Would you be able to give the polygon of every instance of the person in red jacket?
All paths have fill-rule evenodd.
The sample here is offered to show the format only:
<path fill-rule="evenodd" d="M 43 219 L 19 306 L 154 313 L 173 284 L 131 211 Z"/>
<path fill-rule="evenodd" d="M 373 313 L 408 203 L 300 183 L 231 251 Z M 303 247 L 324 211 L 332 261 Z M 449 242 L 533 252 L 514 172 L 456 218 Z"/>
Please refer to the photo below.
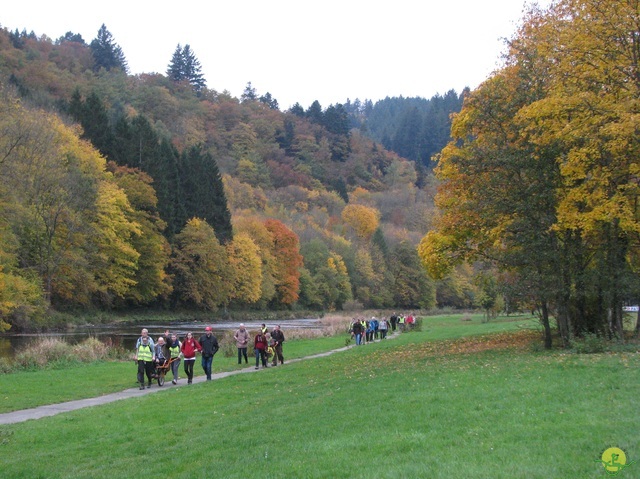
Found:
<path fill-rule="evenodd" d="M 267 340 L 264 334 L 260 330 L 256 335 L 254 339 L 254 351 L 256 360 L 256 364 L 255 369 L 259 369 L 259 364 L 261 360 L 263 368 L 267 368 Z"/>
<path fill-rule="evenodd" d="M 188 332 L 184 341 L 182 342 L 181 349 L 184 359 L 184 370 L 188 378 L 188 384 L 191 384 L 193 379 L 193 371 L 195 360 L 196 352 L 203 350 L 198 342 L 193 336 L 191 332 Z"/>

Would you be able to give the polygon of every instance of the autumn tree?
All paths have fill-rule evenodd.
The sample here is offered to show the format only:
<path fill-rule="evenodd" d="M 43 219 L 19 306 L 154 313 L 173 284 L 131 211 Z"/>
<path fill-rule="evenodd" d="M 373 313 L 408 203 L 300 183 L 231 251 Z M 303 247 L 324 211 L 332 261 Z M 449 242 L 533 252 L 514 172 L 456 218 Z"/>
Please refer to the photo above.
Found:
<path fill-rule="evenodd" d="M 266 227 L 264 221 L 256 217 L 245 217 L 238 217 L 234 223 L 234 237 L 238 234 L 246 234 L 254 243 L 257 247 L 261 262 L 261 279 L 260 286 L 261 294 L 260 298 L 256 304 L 257 307 L 265 308 L 276 297 L 276 275 L 277 267 L 273 249 L 273 234 Z"/>
<path fill-rule="evenodd" d="M 351 283 L 347 268 L 343 258 L 338 254 L 332 251 L 325 267 L 320 269 L 317 274 L 319 277 L 317 282 L 321 291 L 328 302 L 327 306 L 331 309 L 335 309 L 342 310 L 345 303 L 353 298 Z"/>
<path fill-rule="evenodd" d="M 436 290 L 434 281 L 429 278 L 424 270 L 416 267 L 420 260 L 415 247 L 407 242 L 402 242 L 394 247 L 392 254 L 393 259 L 391 268 L 393 277 L 392 293 L 394 301 L 393 302 L 396 306 L 409 309 L 428 309 L 433 308 L 436 304 Z"/>
<path fill-rule="evenodd" d="M 37 276 L 27 274 L 19 268 L 17 252 L 18 244 L 17 239 L 6 222 L 0 219 L 0 332 L 4 332 L 12 328 L 17 331 L 28 328 L 33 329 L 34 325 L 41 324 L 47 307 L 41 292 L 41 281 Z M 6 209 L 7 205 L 2 203 L 2 196 L 0 187 L 0 206 Z"/>
<path fill-rule="evenodd" d="M 212 227 L 202 219 L 194 218 L 189 220 L 184 229 L 176 236 L 173 254 L 169 269 L 174 276 L 174 291 L 175 299 L 180 302 L 211 310 L 228 303 L 232 289 L 232 283 L 228 280 L 233 277 L 226 250 L 219 242 Z"/>
<path fill-rule="evenodd" d="M 138 266 L 135 272 L 134 283 L 125 294 L 125 299 L 134 304 L 148 304 L 166 298 L 172 291 L 171 280 L 166 271 L 168 266 L 171 252 L 170 245 L 163 235 L 166 224 L 160 217 L 157 208 L 157 199 L 155 191 L 152 186 L 152 180 L 150 176 L 139 170 L 125 167 L 120 167 L 112 162 L 107 166 L 113 174 L 117 184 L 125 193 L 132 207 L 126 213 L 131 221 L 138 225 L 140 233 L 131 236 L 131 244 L 140 255 L 137 261 Z"/>
<path fill-rule="evenodd" d="M 519 274 L 535 294 L 545 330 L 546 346 L 551 346 L 549 316 L 554 313 L 562 339 L 568 345 L 572 337 L 586 332 L 622 335 L 622 305 L 638 280 L 633 259 L 638 246 L 638 208 L 637 155 L 640 144 L 635 128 L 637 114 L 639 11 L 632 3 L 588 0 L 563 0 L 552 5 L 548 11 L 531 10 L 511 45 L 506 65 L 468 97 L 460 114 L 455 117 L 452 129 L 453 141 L 443 151 L 436 174 L 444 181 L 436 199 L 443 215 L 437 220 L 437 228 L 423 239 L 419 253 L 433 275 L 442 275 L 460 261 L 480 259 Z"/>
<path fill-rule="evenodd" d="M 262 277 L 262 262 L 258 246 L 256 244 L 247 233 L 240 233 L 234 237 L 232 241 L 227 244 L 227 252 L 232 276 L 230 280 L 232 283 L 230 298 L 234 303 L 241 305 L 250 305 L 256 303 L 261 297 L 262 293 L 261 289 Z"/>
<path fill-rule="evenodd" d="M 96 214 L 93 223 L 94 230 L 93 239 L 97 249 L 93 259 L 96 281 L 96 291 L 102 304 L 110 306 L 115 298 L 124 298 L 132 287 L 136 284 L 135 276 L 138 269 L 138 260 L 141 254 L 133 247 L 132 238 L 142 233 L 139 225 L 128 218 L 133 212 L 126 194 L 113 182 L 103 181 L 98 186 L 96 205 Z"/>
<path fill-rule="evenodd" d="M 66 127 L 51 114 L 21 110 L 23 131 L 8 139 L 14 146 L 4 165 L 3 183 L 12 205 L 12 227 L 20 244 L 18 253 L 22 267 L 37 272 L 41 278 L 46 299 L 55 301 L 57 294 L 64 298 L 72 295 L 70 289 L 75 289 L 75 298 L 81 303 L 88 302 L 93 283 L 87 264 L 90 232 L 87 219 L 95 203 L 95 190 L 101 169 L 99 156 L 87 143 L 79 140 L 73 131 Z"/>
<path fill-rule="evenodd" d="M 379 213 L 375 208 L 358 204 L 349 204 L 342 210 L 342 218 L 345 223 L 352 227 L 359 239 L 366 241 L 370 239 L 378 227 L 379 223 Z"/>
<path fill-rule="evenodd" d="M 318 285 L 308 269 L 303 266 L 300 270 L 300 289 L 298 301 L 298 304 L 304 308 L 313 309 L 322 309 L 323 305 L 323 299 L 320 294 Z"/>
<path fill-rule="evenodd" d="M 291 305 L 298 299 L 299 287 L 299 269 L 303 264 L 303 259 L 300 253 L 299 239 L 296 234 L 279 220 L 271 219 L 267 219 L 264 223 L 267 230 L 273 235 L 272 252 L 275 262 L 276 299 L 278 304 L 285 305 Z"/>

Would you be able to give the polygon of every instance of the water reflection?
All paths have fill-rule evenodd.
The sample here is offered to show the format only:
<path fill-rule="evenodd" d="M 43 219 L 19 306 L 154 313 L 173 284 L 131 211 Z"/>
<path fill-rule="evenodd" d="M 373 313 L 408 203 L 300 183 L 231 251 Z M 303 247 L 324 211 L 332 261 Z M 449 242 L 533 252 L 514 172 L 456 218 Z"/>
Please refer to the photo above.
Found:
<path fill-rule="evenodd" d="M 168 329 L 172 333 L 176 333 L 181 340 L 188 332 L 192 332 L 197 339 L 204 333 L 204 328 L 207 324 L 199 322 L 184 322 L 162 323 L 128 326 L 117 325 L 113 326 L 106 325 L 86 326 L 66 332 L 41 334 L 0 334 L 0 357 L 12 359 L 19 351 L 40 338 L 61 338 L 73 345 L 90 337 L 95 337 L 104 342 L 108 342 L 132 350 L 142 328 L 147 328 L 151 337 L 155 340 Z M 287 329 L 319 329 L 319 319 L 296 319 L 294 320 L 283 320 L 277 323 L 265 323 L 270 331 L 275 324 L 280 324 L 285 333 Z M 232 322 L 219 322 L 210 324 L 216 334 L 220 334 L 226 331 L 237 329 L 240 323 L 235 321 Z M 262 321 L 245 321 L 244 323 L 251 335 L 255 334 L 261 326 Z"/>

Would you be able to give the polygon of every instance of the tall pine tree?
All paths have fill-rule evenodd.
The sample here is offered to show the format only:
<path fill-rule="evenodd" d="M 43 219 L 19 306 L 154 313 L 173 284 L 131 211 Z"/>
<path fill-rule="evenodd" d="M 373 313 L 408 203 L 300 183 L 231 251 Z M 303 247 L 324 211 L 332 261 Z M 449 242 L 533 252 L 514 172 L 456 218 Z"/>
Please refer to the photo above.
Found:
<path fill-rule="evenodd" d="M 231 215 L 229 210 L 221 176 L 216 162 L 210 153 L 203 151 L 202 146 L 196 145 L 182 152 L 180 170 L 185 209 L 189 218 L 197 217 L 203 219 L 212 226 L 219 241 L 224 245 L 232 239 L 232 232 Z"/>
<path fill-rule="evenodd" d="M 183 48 L 178 44 L 167 69 L 167 75 L 172 81 L 179 82 L 185 81 L 189 83 L 195 92 L 200 92 L 206 87 L 206 82 L 201 71 L 201 65 L 188 43 Z"/>
<path fill-rule="evenodd" d="M 99 71 L 102 67 L 108 71 L 115 69 L 119 69 L 126 73 L 129 69 L 123 52 L 120 46 L 114 42 L 112 35 L 103 23 L 95 39 L 91 42 L 90 47 L 95 61 L 94 70 Z"/>

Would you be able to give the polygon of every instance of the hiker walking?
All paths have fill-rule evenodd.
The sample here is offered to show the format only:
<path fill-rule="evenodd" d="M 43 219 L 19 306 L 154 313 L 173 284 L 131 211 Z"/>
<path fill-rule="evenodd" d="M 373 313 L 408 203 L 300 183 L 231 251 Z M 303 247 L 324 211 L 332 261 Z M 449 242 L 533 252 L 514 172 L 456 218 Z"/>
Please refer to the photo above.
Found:
<path fill-rule="evenodd" d="M 386 317 L 381 318 L 379 324 L 380 339 L 386 339 L 388 328 L 388 322 L 386 318 Z"/>
<path fill-rule="evenodd" d="M 277 363 L 279 359 L 281 366 L 284 362 L 283 353 L 283 343 L 285 339 L 284 335 L 280 328 L 280 325 L 276 325 L 271 333 L 271 336 L 274 341 L 274 353 L 272 365 L 277 367 Z"/>
<path fill-rule="evenodd" d="M 170 365 L 173 377 L 172 383 L 177 385 L 178 378 L 179 366 L 181 361 L 180 357 L 181 353 L 181 343 L 178 338 L 177 334 L 173 333 L 167 341 L 167 348 L 168 346 L 171 361 Z"/>
<path fill-rule="evenodd" d="M 212 363 L 214 355 L 218 352 L 219 347 L 217 338 L 213 335 L 211 326 L 207 326 L 205 329 L 205 334 L 201 336 L 199 342 L 202 354 L 201 363 L 203 369 L 206 375 L 206 380 L 212 380 Z"/>
<path fill-rule="evenodd" d="M 362 332 L 363 334 L 362 323 L 357 319 L 354 320 L 352 327 L 352 331 L 355 338 L 356 344 L 357 345 L 361 345 L 362 343 Z"/>
<path fill-rule="evenodd" d="M 238 351 L 238 364 L 241 364 L 242 357 L 244 357 L 245 363 L 248 364 L 247 350 L 249 339 L 249 334 L 246 329 L 244 324 L 241 323 L 238 330 L 235 332 L 234 337 Z"/>
<path fill-rule="evenodd" d="M 396 331 L 396 326 L 398 319 L 398 317 L 395 312 L 390 316 L 390 321 L 392 333 Z"/>
<path fill-rule="evenodd" d="M 267 368 L 267 340 L 264 334 L 260 330 L 256 335 L 254 339 L 254 351 L 256 362 L 255 370 L 259 369 L 259 365 L 262 361 L 263 368 Z"/>
<path fill-rule="evenodd" d="M 139 342 L 136 347 L 134 359 L 137 363 L 137 379 L 141 390 L 145 388 L 145 374 L 148 381 L 147 387 L 150 388 L 154 367 L 155 356 L 154 349 L 152 346 L 152 342 L 148 335 L 143 335 L 139 340 Z"/>
<path fill-rule="evenodd" d="M 192 384 L 194 374 L 193 369 L 195 361 L 196 352 L 203 350 L 198 342 L 193 336 L 191 332 L 188 332 L 185 339 L 182 343 L 181 347 L 181 351 L 183 355 L 184 361 L 184 370 L 186 375 L 188 379 L 188 384 Z"/>

